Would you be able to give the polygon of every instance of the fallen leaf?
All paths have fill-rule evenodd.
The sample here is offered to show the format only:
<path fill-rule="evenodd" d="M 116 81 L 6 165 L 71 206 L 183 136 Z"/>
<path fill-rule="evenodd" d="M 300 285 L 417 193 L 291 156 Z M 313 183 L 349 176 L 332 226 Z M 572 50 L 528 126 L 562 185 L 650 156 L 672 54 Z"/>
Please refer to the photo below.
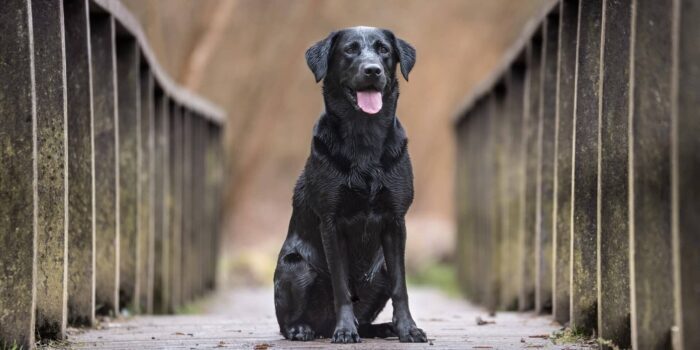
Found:
<path fill-rule="evenodd" d="M 533 335 L 528 337 L 530 338 L 534 338 L 549 339 L 550 337 L 550 336 L 546 334 L 541 334 L 543 335 Z"/>
<path fill-rule="evenodd" d="M 174 335 L 186 335 L 184 333 L 180 332 L 175 332 Z"/>
<path fill-rule="evenodd" d="M 482 325 L 493 324 L 497 323 L 494 321 L 490 321 L 482 319 L 479 315 L 476 319 L 476 324 L 481 326 Z"/>
<path fill-rule="evenodd" d="M 271 345 L 267 343 L 260 343 L 262 344 L 257 344 L 254 346 L 254 350 L 266 350 L 272 346 L 273 345 Z"/>

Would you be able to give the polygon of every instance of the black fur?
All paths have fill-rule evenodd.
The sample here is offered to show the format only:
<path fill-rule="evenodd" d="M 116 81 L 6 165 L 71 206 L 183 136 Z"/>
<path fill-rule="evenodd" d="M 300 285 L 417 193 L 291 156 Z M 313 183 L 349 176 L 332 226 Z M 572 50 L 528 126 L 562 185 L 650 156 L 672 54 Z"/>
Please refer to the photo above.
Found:
<path fill-rule="evenodd" d="M 318 336 L 331 337 L 333 342 L 359 342 L 361 337 L 398 337 L 401 342 L 426 342 L 426 334 L 416 326 L 409 310 L 405 279 L 404 257 L 406 233 L 404 217 L 413 199 L 413 174 L 407 150 L 406 135 L 395 113 L 399 92 L 395 69 L 399 65 L 406 80 L 415 62 L 415 51 L 408 43 L 395 37 L 390 31 L 364 27 L 356 27 L 335 32 L 313 46 L 306 53 L 307 62 L 317 81 L 323 80 L 323 95 L 326 109 L 314 127 L 311 153 L 294 190 L 292 215 L 287 236 L 280 252 L 274 277 L 276 313 L 281 333 L 289 340 L 311 340 Z M 382 92 L 383 108 L 372 116 L 362 111 L 357 104 L 356 91 L 373 90 Z M 371 324 L 391 297 L 394 310 L 392 323 L 375 325 Z M 368 75 L 367 66 L 377 67 L 372 76 Z"/>

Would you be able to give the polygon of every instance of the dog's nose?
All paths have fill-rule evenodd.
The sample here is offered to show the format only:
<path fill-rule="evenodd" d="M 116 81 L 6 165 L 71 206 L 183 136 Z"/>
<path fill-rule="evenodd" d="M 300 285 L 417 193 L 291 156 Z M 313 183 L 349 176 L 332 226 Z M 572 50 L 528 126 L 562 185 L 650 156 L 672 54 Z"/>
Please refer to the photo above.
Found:
<path fill-rule="evenodd" d="M 369 77 L 377 77 L 382 75 L 383 74 L 383 70 L 381 66 L 377 64 L 367 64 L 363 69 L 364 74 Z"/>

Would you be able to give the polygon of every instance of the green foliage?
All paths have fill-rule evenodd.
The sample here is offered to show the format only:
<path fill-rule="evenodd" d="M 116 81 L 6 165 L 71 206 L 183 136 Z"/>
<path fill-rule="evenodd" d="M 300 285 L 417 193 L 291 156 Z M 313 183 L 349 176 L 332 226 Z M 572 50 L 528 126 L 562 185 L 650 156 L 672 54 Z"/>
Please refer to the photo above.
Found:
<path fill-rule="evenodd" d="M 209 300 L 206 298 L 202 298 L 204 299 L 199 299 L 193 302 L 188 303 L 179 307 L 175 310 L 175 314 L 182 315 L 187 315 L 202 314 L 205 308 L 205 303 Z"/>
<path fill-rule="evenodd" d="M 18 345 L 16 341 L 15 340 L 12 344 L 6 343 L 2 343 L 4 342 L 0 341 L 0 350 L 22 350 L 23 348 L 23 346 Z"/>
<path fill-rule="evenodd" d="M 579 344 L 586 343 L 590 342 L 590 338 L 582 331 L 578 329 L 566 328 L 562 330 L 554 332 L 551 338 L 554 343 L 558 345 L 567 344 Z"/>
<path fill-rule="evenodd" d="M 448 295 L 454 297 L 460 296 L 460 292 L 456 277 L 455 268 L 451 265 L 444 263 L 434 263 L 425 266 L 407 276 L 407 283 L 414 285 L 420 285 L 436 287 L 444 292 Z"/>

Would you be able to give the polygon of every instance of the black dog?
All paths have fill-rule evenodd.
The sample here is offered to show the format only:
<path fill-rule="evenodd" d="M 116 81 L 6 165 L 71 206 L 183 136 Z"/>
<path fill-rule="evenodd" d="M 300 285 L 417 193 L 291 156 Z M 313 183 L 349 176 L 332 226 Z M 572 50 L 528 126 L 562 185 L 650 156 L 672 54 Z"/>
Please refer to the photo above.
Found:
<path fill-rule="evenodd" d="M 332 33 L 306 51 L 306 60 L 317 81 L 323 80 L 325 111 L 315 125 L 310 155 L 295 187 L 293 199 L 293 211 L 286 240 L 280 252 L 274 277 L 276 314 L 281 333 L 289 340 L 311 340 L 318 336 L 329 337 L 336 343 L 360 342 L 360 337 L 398 337 L 401 342 L 426 342 L 426 334 L 416 326 L 409 309 L 405 278 L 404 260 L 406 233 L 404 218 L 413 198 L 412 169 L 407 150 L 407 137 L 395 113 L 399 93 L 396 69 L 398 63 L 406 80 L 416 60 L 414 48 L 387 30 L 364 27 L 356 27 Z M 393 304 L 393 323 L 371 324 L 391 297 Z"/>

